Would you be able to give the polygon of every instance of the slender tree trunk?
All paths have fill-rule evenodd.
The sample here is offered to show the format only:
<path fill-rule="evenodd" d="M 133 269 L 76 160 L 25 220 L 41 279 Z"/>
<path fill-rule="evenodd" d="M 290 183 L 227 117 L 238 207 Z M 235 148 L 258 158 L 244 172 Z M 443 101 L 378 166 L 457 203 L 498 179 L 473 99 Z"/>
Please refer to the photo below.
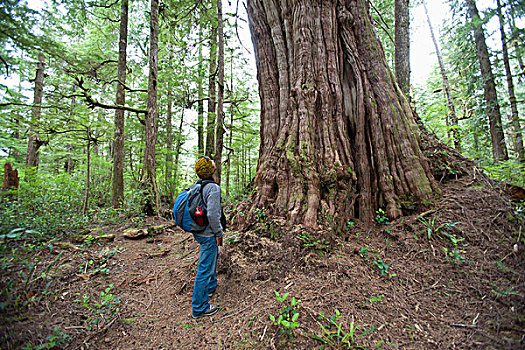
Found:
<path fill-rule="evenodd" d="M 16 141 L 20 139 L 20 121 L 23 115 L 21 111 L 14 114 L 14 120 L 15 125 L 13 133 L 13 137 Z M 19 70 L 18 75 L 19 79 L 18 90 L 19 95 L 22 95 L 23 69 L 22 65 L 19 65 Z M 18 161 L 21 156 L 20 152 L 18 150 L 16 145 L 10 149 L 10 156 L 14 157 Z M 20 56 L 20 60 L 22 63 L 24 55 L 23 51 L 21 51 Z M 15 144 L 18 145 L 18 142 Z"/>
<path fill-rule="evenodd" d="M 266 208 L 268 214 L 284 216 L 292 223 L 303 223 L 308 227 L 316 228 L 320 222 L 330 222 L 342 228 L 347 220 L 357 217 L 365 221 L 371 221 L 377 209 L 383 207 L 390 218 L 402 216 L 401 202 L 409 197 L 413 202 L 430 200 L 438 188 L 420 148 L 419 131 L 413 113 L 406 99 L 397 87 L 374 29 L 366 0 L 313 1 L 309 0 L 290 1 L 250 0 L 247 6 L 256 56 L 261 104 L 261 137 L 260 156 L 254 185 L 258 192 L 253 196 L 253 208 Z"/>
<path fill-rule="evenodd" d="M 213 23 L 212 25 L 210 36 L 210 53 L 209 76 L 208 101 L 207 129 L 206 136 L 206 155 L 211 156 L 215 153 L 214 146 L 215 148 L 215 133 L 216 111 L 216 93 L 217 47 L 217 28 Z"/>
<path fill-rule="evenodd" d="M 84 200 L 82 212 L 82 216 L 86 214 L 89 200 L 90 188 L 90 175 L 91 153 L 91 137 L 89 133 L 88 132 L 86 152 L 87 152 L 87 161 L 86 182 L 86 186 Z"/>
<path fill-rule="evenodd" d="M 39 160 L 39 148 L 45 143 L 41 141 L 38 129 L 40 120 L 41 110 L 41 106 L 43 95 L 43 87 L 45 63 L 43 55 L 39 55 L 38 60 L 35 81 L 34 96 L 31 120 L 29 134 L 28 148 L 26 158 L 26 165 L 37 168 Z"/>
<path fill-rule="evenodd" d="M 477 51 L 483 82 L 485 100 L 487 104 L 487 112 L 489 120 L 493 156 L 496 161 L 508 160 L 508 156 L 501 119 L 500 108 L 498 101 L 494 79 L 491 68 L 491 64 L 480 17 L 476 5 L 475 0 L 466 0 L 469 13 L 472 23 Z"/>
<path fill-rule="evenodd" d="M 174 179 L 174 183 L 176 180 L 177 176 L 180 166 L 179 167 L 180 152 L 182 147 L 183 141 L 182 134 L 182 130 L 184 119 L 184 109 L 182 109 L 181 120 L 180 118 L 180 123 L 177 135 L 177 142 L 175 150 L 175 160 L 174 165 L 175 163 Z"/>
<path fill-rule="evenodd" d="M 520 47 L 519 42 L 520 33 L 521 29 L 516 26 L 515 13 L 516 12 L 512 6 L 510 11 L 511 19 L 510 17 L 511 23 L 512 41 L 514 48 L 514 55 L 518 62 L 520 69 L 517 75 L 519 77 L 525 78 L 525 65 L 522 58 L 522 51 Z"/>
<path fill-rule="evenodd" d="M 515 147 L 518 157 L 520 163 L 525 164 L 525 152 L 521 126 L 519 121 L 519 117 L 516 97 L 514 89 L 513 76 L 510 66 L 506 35 L 504 27 L 504 19 L 502 14 L 500 0 L 497 0 L 497 8 L 500 25 L 501 38 L 502 42 L 503 57 L 506 74 L 510 105 L 511 107 L 511 115 L 510 122 L 514 130 L 514 139 Z"/>
<path fill-rule="evenodd" d="M 230 103 L 229 111 L 230 115 L 229 135 L 228 146 L 228 153 L 226 167 L 226 197 L 229 198 L 230 196 L 230 176 L 231 168 L 232 146 L 233 133 L 234 115 L 234 103 Z M 232 54 L 230 65 L 230 88 L 232 100 L 234 96 L 233 75 L 233 66 L 234 58 Z"/>
<path fill-rule="evenodd" d="M 223 111 L 224 93 L 224 42 L 223 25 L 222 4 L 222 0 L 217 0 L 218 36 L 218 88 L 217 111 L 216 141 L 214 159 L 216 167 L 216 180 L 219 185 L 221 183 L 222 167 L 222 155 L 224 139 L 224 115 Z"/>
<path fill-rule="evenodd" d="M 202 28 L 202 24 L 200 22 L 199 27 L 199 36 L 198 59 L 198 79 L 197 84 L 198 101 L 197 105 L 198 119 L 197 127 L 198 141 L 198 155 L 200 156 L 205 154 L 204 147 L 204 95 L 203 91 L 204 73 L 203 63 L 202 42 L 203 32 Z"/>
<path fill-rule="evenodd" d="M 159 205 L 159 200 L 156 179 L 156 151 L 157 127 L 157 117 L 158 113 L 157 106 L 157 91 L 158 79 L 157 75 L 158 65 L 158 28 L 159 0 L 151 0 L 150 37 L 149 68 L 149 82 L 148 87 L 147 110 L 148 112 L 145 119 L 145 138 L 144 165 L 143 182 L 145 193 L 144 211 L 150 216 L 155 214 Z"/>
<path fill-rule="evenodd" d="M 230 180 L 231 166 L 232 148 L 233 128 L 232 130 L 233 124 L 233 104 L 231 104 L 230 107 L 230 124 L 229 128 L 230 132 L 229 131 L 228 150 L 228 154 L 226 164 L 226 197 L 229 198 L 230 196 Z"/>
<path fill-rule="evenodd" d="M 455 110 L 447 75 L 441 55 L 439 46 L 435 36 L 430 18 L 427 9 L 425 1 L 423 1 L 423 4 L 432 39 L 434 44 L 442 78 L 443 80 L 443 86 L 445 91 L 445 95 L 447 99 L 447 104 L 449 112 L 447 120 L 447 126 L 452 127 L 452 132 L 454 148 L 459 151 L 461 150 L 461 140 L 459 131 L 458 120 Z"/>
<path fill-rule="evenodd" d="M 73 173 L 74 163 L 72 155 L 74 149 L 73 145 L 68 142 L 65 146 L 67 152 L 66 156 L 66 160 L 64 166 L 64 171 L 70 175 Z M 71 118 L 73 118 L 75 114 L 76 102 L 76 97 L 72 97 L 71 100 L 71 111 L 70 109 Z"/>
<path fill-rule="evenodd" d="M 124 201 L 124 180 L 123 176 L 124 164 L 124 145 L 125 123 L 125 110 L 115 110 L 114 125 L 113 160 L 112 202 L 112 206 L 115 208 L 119 207 Z M 125 92 L 127 56 L 126 50 L 127 50 L 129 0 L 121 0 L 121 11 L 120 20 L 119 43 L 118 78 L 116 89 L 116 105 L 125 105 Z"/>
<path fill-rule="evenodd" d="M 168 190 L 169 199 L 173 198 L 174 192 L 174 182 L 172 176 L 173 164 L 173 139 L 172 116 L 172 98 L 171 91 L 172 90 L 168 89 L 167 94 L 167 119 L 166 123 L 167 125 L 166 156 L 166 183 Z"/>
<path fill-rule="evenodd" d="M 407 98 L 409 98 L 410 92 L 410 57 L 409 53 L 410 43 L 410 29 L 409 0 L 395 0 L 395 70 L 395 74 L 397 83 Z"/>

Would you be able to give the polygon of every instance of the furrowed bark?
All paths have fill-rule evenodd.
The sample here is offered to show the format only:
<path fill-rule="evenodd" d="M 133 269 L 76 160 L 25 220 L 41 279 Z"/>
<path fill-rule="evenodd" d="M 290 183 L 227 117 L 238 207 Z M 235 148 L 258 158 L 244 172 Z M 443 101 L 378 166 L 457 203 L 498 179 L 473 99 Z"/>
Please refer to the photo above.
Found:
<path fill-rule="evenodd" d="M 315 228 L 320 221 L 332 221 L 339 224 L 356 217 L 371 222 L 377 208 L 384 207 L 390 219 L 402 215 L 401 201 L 410 198 L 420 202 L 429 200 L 437 189 L 428 165 L 422 154 L 419 144 L 419 131 L 407 100 L 397 86 L 385 60 L 384 53 L 374 31 L 365 1 L 334 0 L 328 1 L 300 1 L 250 0 L 247 5 L 256 55 L 261 103 L 261 136 L 260 155 L 255 182 L 257 192 L 253 198 L 253 207 L 264 207 L 274 214 L 288 217 L 291 222 L 302 223 Z"/>
<path fill-rule="evenodd" d="M 149 80 L 148 87 L 147 110 L 148 112 L 145 119 L 145 137 L 143 182 L 145 198 L 144 201 L 144 211 L 147 215 L 151 216 L 155 214 L 159 206 L 159 202 L 156 178 L 156 151 L 157 125 L 157 117 L 158 113 L 157 106 L 157 90 L 158 80 L 157 76 L 158 64 L 158 28 L 159 0 L 151 0 L 150 39 L 149 68 Z"/>
<path fill-rule="evenodd" d="M 112 206 L 115 208 L 120 206 L 124 200 L 124 180 L 123 176 L 124 164 L 124 155 L 125 111 L 121 109 L 115 109 L 114 128 L 113 157 L 113 171 L 112 194 Z M 116 105 L 125 106 L 125 94 L 126 72 L 127 56 L 126 52 L 127 48 L 127 41 L 129 0 L 122 0 L 121 5 L 121 16 L 120 21 L 119 44 L 118 77 L 116 97 Z"/>
<path fill-rule="evenodd" d="M 492 149 L 494 160 L 499 161 L 504 160 L 508 160 L 508 156 L 501 119 L 500 108 L 498 101 L 494 78 L 492 73 L 491 64 L 480 17 L 476 5 L 475 0 L 466 0 L 470 17 L 473 23 L 472 23 L 480 68 L 483 81 L 484 93 L 485 100 L 487 104 L 487 113 L 489 121 L 490 131 L 492 143 Z"/>
<path fill-rule="evenodd" d="M 37 167 L 39 159 L 39 149 L 44 143 L 41 139 L 38 130 L 41 112 L 41 107 L 43 95 L 44 67 L 45 68 L 44 56 L 40 55 L 39 54 L 38 59 L 35 81 L 34 97 L 32 111 L 30 129 L 29 133 L 30 133 L 26 158 L 26 165 L 32 167 Z"/>

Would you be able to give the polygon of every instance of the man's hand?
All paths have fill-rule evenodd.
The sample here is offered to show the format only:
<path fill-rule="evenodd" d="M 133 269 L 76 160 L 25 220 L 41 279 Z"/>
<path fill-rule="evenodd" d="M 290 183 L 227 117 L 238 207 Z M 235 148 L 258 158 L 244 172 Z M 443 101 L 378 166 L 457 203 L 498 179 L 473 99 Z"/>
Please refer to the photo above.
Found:
<path fill-rule="evenodd" d="M 223 244 L 223 237 L 219 237 L 221 238 L 216 238 L 217 246 L 222 246 Z"/>

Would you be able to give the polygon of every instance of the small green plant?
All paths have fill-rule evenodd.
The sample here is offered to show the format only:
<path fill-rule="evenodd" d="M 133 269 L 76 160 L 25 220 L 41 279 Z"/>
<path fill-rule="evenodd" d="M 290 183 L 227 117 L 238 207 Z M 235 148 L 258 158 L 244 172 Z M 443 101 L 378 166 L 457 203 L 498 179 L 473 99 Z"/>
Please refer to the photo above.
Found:
<path fill-rule="evenodd" d="M 419 217 L 418 220 L 425 226 L 428 240 L 429 240 L 434 236 L 435 236 L 439 233 L 443 233 L 445 228 L 446 229 L 451 229 L 455 227 L 458 223 L 458 222 L 453 223 L 447 222 L 438 225 L 436 222 L 436 217 L 435 217 L 430 220 L 425 219 L 424 217 Z"/>
<path fill-rule="evenodd" d="M 446 248 L 444 248 L 446 259 L 454 261 L 454 263 L 460 263 L 465 261 L 465 257 L 460 254 L 464 254 L 467 252 L 464 250 L 460 250 L 458 246 L 460 242 L 461 244 L 465 239 L 460 237 L 456 237 L 456 235 L 447 233 L 448 232 L 442 232 L 443 236 L 444 236 L 449 239 L 452 244 L 453 244 L 453 247 L 450 251 Z M 463 247 L 467 244 L 462 244 Z"/>
<path fill-rule="evenodd" d="M 255 208 L 253 212 L 258 223 L 259 222 L 264 222 L 264 221 L 266 217 L 266 209 L 264 208 Z"/>
<path fill-rule="evenodd" d="M 387 275 L 388 273 L 388 268 L 390 266 L 385 263 L 384 263 L 382 259 L 378 259 L 377 261 L 372 261 L 372 263 L 378 267 L 380 271 L 382 276 Z"/>
<path fill-rule="evenodd" d="M 234 245 L 235 245 L 241 241 L 240 234 L 238 231 L 235 231 L 227 229 L 225 233 L 224 238 L 225 243 L 227 243 L 233 246 Z"/>
<path fill-rule="evenodd" d="M 380 302 L 386 297 L 382 294 L 377 296 L 368 298 L 365 303 L 362 303 L 361 306 L 368 304 L 372 305 L 373 303 Z"/>
<path fill-rule="evenodd" d="M 368 247 L 364 247 L 360 249 L 359 252 L 365 259 L 365 260 L 369 260 L 369 259 L 368 255 L 369 251 Z"/>
<path fill-rule="evenodd" d="M 109 270 L 108 262 L 115 254 L 120 253 L 118 246 L 110 250 L 109 249 L 101 250 L 99 253 L 99 259 L 93 260 L 95 259 L 90 259 L 83 264 L 79 268 L 79 273 L 93 275 L 98 273 L 109 274 L 110 268 Z"/>
<path fill-rule="evenodd" d="M 88 324 L 87 330 L 89 330 L 95 327 L 99 329 L 113 321 L 118 315 L 120 309 L 121 297 L 120 298 L 109 292 L 115 287 L 111 283 L 105 290 L 100 292 L 100 297 L 98 301 L 94 301 L 89 294 L 85 293 L 82 296 L 80 292 L 76 294 L 82 298 L 74 300 L 74 302 L 79 302 L 81 306 L 87 310 L 89 315 L 86 320 Z"/>
<path fill-rule="evenodd" d="M 381 208 L 376 211 L 376 215 L 375 220 L 377 224 L 383 224 L 387 225 L 390 224 L 389 218 L 386 215 L 386 214 L 383 209 L 382 210 Z"/>
<path fill-rule="evenodd" d="M 383 260 L 378 258 L 379 254 L 375 251 L 370 251 L 368 247 L 363 247 L 358 251 L 361 255 L 366 261 L 370 261 L 371 260 L 371 264 L 377 266 L 379 269 L 382 276 L 388 275 L 389 279 L 393 277 L 398 276 L 394 273 L 392 274 L 388 274 L 388 270 L 389 266 Z M 369 257 L 368 253 L 373 253 L 375 257 L 375 260 L 373 260 Z"/>
<path fill-rule="evenodd" d="M 300 231 L 297 235 L 297 237 L 304 243 L 302 243 L 304 247 L 314 247 L 315 249 L 328 252 L 330 249 L 330 243 L 327 241 L 323 239 L 314 239 L 311 237 L 309 232 L 305 231 Z"/>
<path fill-rule="evenodd" d="M 299 326 L 298 321 L 299 315 L 299 311 L 297 310 L 297 306 L 301 301 L 296 299 L 293 297 L 287 301 L 289 293 L 285 293 L 281 296 L 278 291 L 274 291 L 276 300 L 280 303 L 281 307 L 277 316 L 270 314 L 269 317 L 273 324 L 279 328 L 279 334 L 286 334 L 290 337 L 293 337 L 293 330 Z"/>
<path fill-rule="evenodd" d="M 297 237 L 303 241 L 303 246 L 307 247 L 311 247 L 315 246 L 320 243 L 320 239 L 315 241 L 311 239 L 309 232 L 305 231 L 300 231 L 302 232 L 297 233 Z"/>
<path fill-rule="evenodd" d="M 53 330 L 53 334 L 48 336 L 45 343 L 42 344 L 35 347 L 30 343 L 21 348 L 23 350 L 34 350 L 53 349 L 57 347 L 58 345 L 68 343 L 72 338 L 57 327 Z"/>
<path fill-rule="evenodd" d="M 351 221 L 347 221 L 346 224 L 345 230 L 347 231 L 354 227 L 355 225 L 355 223 Z"/>
<path fill-rule="evenodd" d="M 498 296 L 502 297 L 506 297 L 510 295 L 519 295 L 519 292 L 513 290 L 513 287 L 508 288 L 510 289 L 505 290 L 501 289 L 503 290 L 492 289 L 492 293 L 493 293 Z M 496 284 L 492 284 L 492 286 L 497 287 Z"/>
<path fill-rule="evenodd" d="M 453 262 L 458 264 L 465 261 L 465 257 L 460 254 L 464 254 L 467 252 L 464 250 L 453 249 L 449 250 L 448 248 L 444 247 L 443 249 L 445 253 L 445 259 L 450 260 L 454 261 Z"/>
<path fill-rule="evenodd" d="M 322 349 L 329 347 L 330 348 L 366 349 L 365 348 L 356 344 L 356 338 L 370 334 L 374 329 L 373 325 L 369 330 L 364 329 L 363 333 L 356 334 L 357 330 L 363 326 L 361 325 L 355 325 L 353 319 L 351 322 L 348 331 L 343 330 L 343 324 L 342 317 L 338 309 L 335 309 L 335 315 L 327 316 L 321 311 L 318 317 L 318 321 L 316 321 L 321 328 L 321 333 L 312 335 L 312 338 L 317 340 L 323 343 Z"/>

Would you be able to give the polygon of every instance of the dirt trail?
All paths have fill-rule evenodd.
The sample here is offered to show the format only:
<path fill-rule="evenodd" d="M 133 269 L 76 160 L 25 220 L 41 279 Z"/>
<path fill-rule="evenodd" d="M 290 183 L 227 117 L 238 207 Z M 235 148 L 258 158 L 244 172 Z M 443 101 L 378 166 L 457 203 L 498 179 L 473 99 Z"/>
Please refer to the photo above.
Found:
<path fill-rule="evenodd" d="M 59 343 L 56 348 L 83 349 L 303 349 L 320 348 L 323 343 L 311 335 L 323 336 L 318 320 L 327 327 L 330 321 L 318 319 L 320 311 L 333 317 L 338 309 L 342 317 L 337 321 L 346 333 L 353 321 L 356 326 L 354 344 L 369 348 L 396 349 L 479 348 L 516 349 L 524 346 L 525 324 L 525 280 L 524 240 L 511 205 L 490 182 L 467 177 L 445 184 L 440 200 L 423 213 L 424 221 L 415 214 L 388 224 L 367 226 L 349 225 L 343 239 L 332 239 L 327 231 L 310 232 L 299 226 L 286 229 L 278 219 L 264 218 L 248 232 L 230 234 L 219 258 L 219 286 L 212 301 L 220 305 L 222 310 L 212 317 L 194 320 L 190 317 L 193 282 L 198 256 L 198 246 L 190 236 L 160 218 L 147 225 L 166 225 L 160 234 L 140 240 L 125 239 L 121 233 L 132 224 L 104 228 L 105 232 L 117 234 L 114 242 L 75 248 L 65 246 L 41 252 L 41 266 L 58 258 L 56 277 L 50 289 L 53 293 L 29 303 L 27 309 L 2 311 L 0 347 L 8 349 L 18 348 L 29 342 L 35 345 L 46 343 L 56 327 L 68 335 L 67 342 Z M 298 325 L 293 331 L 293 339 L 279 331 L 268 318 L 286 307 L 276 300 L 274 292 L 286 293 L 302 301 L 294 308 L 299 312 Z M 14 264 L 0 272 L 3 286 L 24 269 Z M 29 287 L 33 296 L 41 292 L 46 285 L 44 277 Z M 100 302 L 100 295 L 111 283 L 114 287 L 106 293 L 106 304 Z M 96 310 L 108 311 L 98 314 L 101 322 L 95 327 Z M 28 294 L 24 291 L 13 289 L 23 300 Z M 7 295 L 2 295 L 0 301 L 7 302 Z M 97 267 L 103 271 L 90 275 Z M 81 305 L 87 295 L 91 300 Z"/>

